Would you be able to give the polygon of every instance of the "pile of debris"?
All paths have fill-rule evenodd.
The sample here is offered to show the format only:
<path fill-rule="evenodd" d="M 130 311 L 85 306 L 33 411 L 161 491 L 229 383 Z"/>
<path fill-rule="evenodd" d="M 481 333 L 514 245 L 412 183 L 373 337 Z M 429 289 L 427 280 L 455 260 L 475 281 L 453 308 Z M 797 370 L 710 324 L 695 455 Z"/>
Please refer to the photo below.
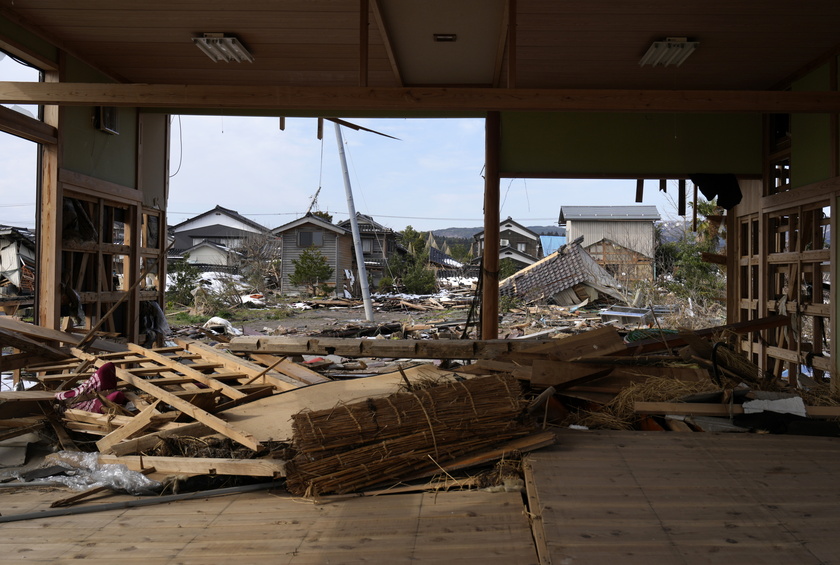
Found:
<path fill-rule="evenodd" d="M 27 390 L 0 391 L 0 425 L 4 440 L 36 433 L 53 439 L 64 451 L 94 453 L 99 464 L 118 463 L 156 478 L 202 476 L 284 480 L 289 491 L 301 495 L 349 493 L 418 480 L 424 489 L 429 476 L 492 462 L 553 443 L 552 427 L 568 425 L 625 429 L 778 431 L 840 434 L 834 419 L 840 418 L 840 402 L 815 381 L 805 390 L 762 371 L 726 347 L 727 339 L 790 324 L 784 315 L 692 332 L 654 331 L 630 341 L 611 325 L 541 340 L 435 340 L 241 336 L 215 347 L 196 341 L 177 339 L 166 347 L 148 348 L 49 330 L 0 316 L 0 340 L 17 351 L 1 356 L 0 369 L 14 371 Z M 338 365 L 350 366 L 338 376 L 328 370 Z"/>

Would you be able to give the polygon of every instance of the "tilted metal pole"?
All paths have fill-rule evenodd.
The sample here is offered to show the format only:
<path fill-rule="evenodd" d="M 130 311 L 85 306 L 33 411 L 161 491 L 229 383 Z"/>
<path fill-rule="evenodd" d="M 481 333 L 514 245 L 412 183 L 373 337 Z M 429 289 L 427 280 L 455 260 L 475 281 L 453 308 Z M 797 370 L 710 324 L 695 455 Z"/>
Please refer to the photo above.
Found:
<path fill-rule="evenodd" d="M 335 129 L 342 169 L 350 219 L 360 286 L 364 305 L 366 320 L 372 322 L 374 321 L 373 312 L 363 252 L 350 181 L 341 131 L 341 126 L 335 122 Z"/>

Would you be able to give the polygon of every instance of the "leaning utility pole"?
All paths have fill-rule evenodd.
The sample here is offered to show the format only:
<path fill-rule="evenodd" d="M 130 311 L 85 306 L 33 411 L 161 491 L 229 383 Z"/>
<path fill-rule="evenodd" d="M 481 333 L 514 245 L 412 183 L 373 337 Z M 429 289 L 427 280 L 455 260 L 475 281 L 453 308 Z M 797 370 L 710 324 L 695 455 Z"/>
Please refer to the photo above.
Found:
<path fill-rule="evenodd" d="M 374 322 L 373 312 L 363 252 L 350 181 L 341 131 L 341 127 L 338 123 L 334 123 L 338 147 L 339 155 L 341 160 L 342 168 L 352 232 L 360 286 L 365 310 L 366 320 L 370 322 Z"/>

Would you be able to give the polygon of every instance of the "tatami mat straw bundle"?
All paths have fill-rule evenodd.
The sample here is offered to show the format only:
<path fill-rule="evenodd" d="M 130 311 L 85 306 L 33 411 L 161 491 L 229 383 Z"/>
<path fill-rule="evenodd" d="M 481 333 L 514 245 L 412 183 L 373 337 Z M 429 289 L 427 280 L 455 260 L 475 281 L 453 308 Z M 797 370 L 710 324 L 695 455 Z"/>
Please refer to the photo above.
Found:
<path fill-rule="evenodd" d="M 520 384 L 511 375 L 494 375 L 461 381 L 336 407 L 328 410 L 298 413 L 293 418 L 294 446 L 298 453 L 287 467 L 287 488 L 296 495 L 312 495 L 353 492 L 376 485 L 397 482 L 432 472 L 456 458 L 533 432 L 533 425 L 522 418 L 527 403 L 522 397 Z"/>

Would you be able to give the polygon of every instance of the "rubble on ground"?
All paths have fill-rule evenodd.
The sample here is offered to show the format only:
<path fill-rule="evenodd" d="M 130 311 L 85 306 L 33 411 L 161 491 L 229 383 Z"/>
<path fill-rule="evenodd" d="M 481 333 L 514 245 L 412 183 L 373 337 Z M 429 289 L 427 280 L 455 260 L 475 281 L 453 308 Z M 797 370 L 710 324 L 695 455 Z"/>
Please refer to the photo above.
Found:
<path fill-rule="evenodd" d="M 805 388 L 757 367 L 730 347 L 750 331 L 780 331 L 791 322 L 786 315 L 692 331 L 633 324 L 632 328 L 587 309 L 585 301 L 574 306 L 536 305 L 520 307 L 503 325 L 504 340 L 423 339 L 423 330 L 397 324 L 388 335 L 363 335 L 359 328 L 316 335 L 233 336 L 213 346 L 196 339 L 175 338 L 162 348 L 116 343 L 101 337 L 53 331 L 0 316 L 0 339 L 8 350 L 0 359 L 3 371 L 15 371 L 17 389 L 0 391 L 0 439 L 35 438 L 65 453 L 88 453 L 100 465 L 116 464 L 160 482 L 161 488 L 184 489 L 189 481 L 205 486 L 220 477 L 238 481 L 281 480 L 292 494 L 314 496 L 349 493 L 414 482 L 421 488 L 436 474 L 490 465 L 551 443 L 557 427 L 663 430 L 840 434 L 840 401 L 820 379 L 811 378 Z M 72 457 L 60 454 L 49 458 L 49 465 L 65 465 Z M 4 481 L 24 481 L 25 476 L 8 474 Z"/>

